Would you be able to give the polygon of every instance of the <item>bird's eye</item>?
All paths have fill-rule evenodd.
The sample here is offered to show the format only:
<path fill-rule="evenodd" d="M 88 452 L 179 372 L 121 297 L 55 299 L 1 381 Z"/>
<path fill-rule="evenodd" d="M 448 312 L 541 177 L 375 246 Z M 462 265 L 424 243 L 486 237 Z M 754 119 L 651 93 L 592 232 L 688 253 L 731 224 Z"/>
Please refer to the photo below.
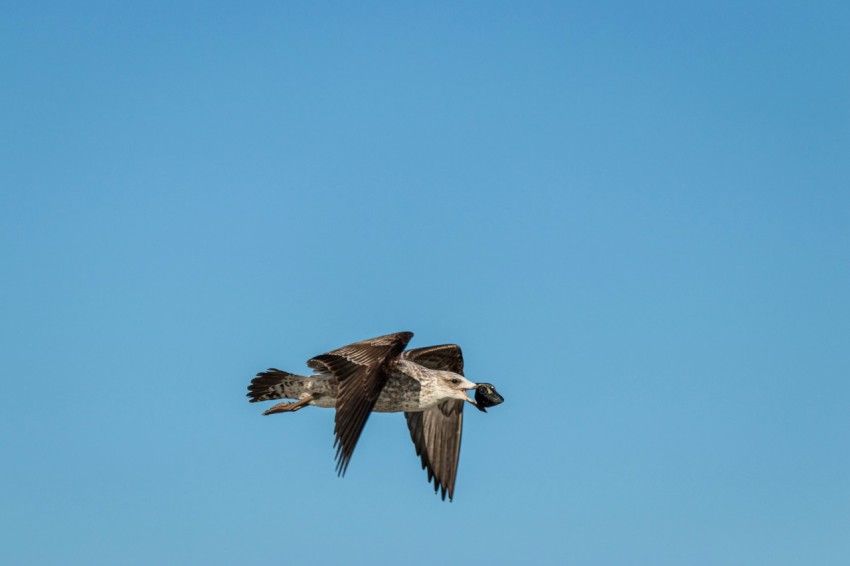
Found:
<path fill-rule="evenodd" d="M 461 381 L 457 378 L 454 378 L 450 381 L 454 384 L 459 384 L 460 382 Z"/>

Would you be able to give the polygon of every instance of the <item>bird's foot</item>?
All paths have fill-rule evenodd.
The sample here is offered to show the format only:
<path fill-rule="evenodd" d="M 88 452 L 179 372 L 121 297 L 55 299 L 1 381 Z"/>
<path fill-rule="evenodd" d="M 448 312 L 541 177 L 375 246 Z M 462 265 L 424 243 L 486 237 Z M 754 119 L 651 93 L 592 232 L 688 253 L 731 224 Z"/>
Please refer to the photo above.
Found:
<path fill-rule="evenodd" d="M 295 402 L 284 402 L 274 406 L 263 413 L 263 415 L 268 415 L 287 412 L 294 412 L 308 405 L 313 399 L 313 395 L 309 395 Z"/>

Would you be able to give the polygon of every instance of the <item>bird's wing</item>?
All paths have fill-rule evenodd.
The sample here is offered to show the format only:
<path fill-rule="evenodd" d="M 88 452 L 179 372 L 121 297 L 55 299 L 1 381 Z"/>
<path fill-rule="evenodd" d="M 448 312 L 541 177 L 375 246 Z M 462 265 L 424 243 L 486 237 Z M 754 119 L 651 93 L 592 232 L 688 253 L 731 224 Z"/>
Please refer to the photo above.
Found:
<path fill-rule="evenodd" d="M 458 466 L 462 433 L 464 400 L 450 399 L 422 412 L 406 412 L 405 415 L 412 440 L 415 446 L 417 454 L 421 459 L 423 469 L 427 470 L 429 482 L 433 481 L 435 492 L 440 491 L 442 499 L 445 500 L 447 493 L 450 501 L 453 496 Z"/>
<path fill-rule="evenodd" d="M 451 371 L 458 374 L 463 375 L 463 358 L 461 349 L 458 345 L 452 344 L 445 344 L 408 350 L 402 353 L 401 357 L 405 359 L 426 367 L 430 369 L 439 370 Z"/>
<path fill-rule="evenodd" d="M 383 368 L 385 361 L 399 355 L 413 336 L 412 332 L 399 332 L 354 343 L 310 359 L 307 363 L 312 369 L 332 374 L 338 381 L 339 387 L 336 405 L 335 428 L 335 443 L 338 475 L 344 475 L 362 430 L 388 377 Z"/>
<path fill-rule="evenodd" d="M 405 413 L 408 426 L 417 454 L 421 459 L 423 469 L 427 470 L 429 482 L 434 482 L 435 492 L 440 491 L 443 501 L 448 493 L 450 501 L 453 497 L 459 460 L 462 431 L 464 401 L 452 399 L 445 401 L 425 411 Z M 461 348 L 456 345 L 450 344 L 403 351 L 402 357 L 431 369 L 451 371 L 463 375 L 463 358 Z"/>

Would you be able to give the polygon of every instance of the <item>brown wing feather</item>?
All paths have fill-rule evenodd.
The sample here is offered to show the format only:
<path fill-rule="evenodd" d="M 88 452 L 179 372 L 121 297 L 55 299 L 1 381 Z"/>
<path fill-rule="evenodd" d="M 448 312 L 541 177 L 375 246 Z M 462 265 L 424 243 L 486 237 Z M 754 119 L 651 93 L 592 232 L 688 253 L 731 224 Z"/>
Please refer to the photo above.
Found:
<path fill-rule="evenodd" d="M 439 490 L 444 501 L 448 493 L 450 502 L 453 498 L 459 460 L 462 432 L 463 411 L 464 401 L 455 399 L 445 401 L 423 412 L 404 413 L 406 418 L 411 437 L 422 463 L 422 468 L 428 472 L 428 481 L 434 483 L 435 493 Z"/>
<path fill-rule="evenodd" d="M 423 468 L 427 471 L 429 482 L 434 482 L 435 492 L 440 491 L 443 501 L 447 495 L 452 501 L 458 467 L 461 442 L 464 400 L 448 400 L 423 412 L 405 413 L 410 434 Z M 402 357 L 431 369 L 451 371 L 463 375 L 463 356 L 459 346 L 452 344 L 442 345 L 409 350 L 402 353 Z"/>
<path fill-rule="evenodd" d="M 357 342 L 315 357 L 308 361 L 308 366 L 314 369 L 331 373 L 339 382 L 335 421 L 335 440 L 337 469 L 338 475 L 344 475 L 360 435 L 382 389 L 386 382 L 388 376 L 384 369 L 386 361 L 400 355 L 414 334 L 410 332 L 401 332 Z"/>
<path fill-rule="evenodd" d="M 461 349 L 458 345 L 452 344 L 445 344 L 408 350 L 402 353 L 402 358 L 415 362 L 430 369 L 451 371 L 458 374 L 463 375 L 463 367 L 464 363 Z"/>

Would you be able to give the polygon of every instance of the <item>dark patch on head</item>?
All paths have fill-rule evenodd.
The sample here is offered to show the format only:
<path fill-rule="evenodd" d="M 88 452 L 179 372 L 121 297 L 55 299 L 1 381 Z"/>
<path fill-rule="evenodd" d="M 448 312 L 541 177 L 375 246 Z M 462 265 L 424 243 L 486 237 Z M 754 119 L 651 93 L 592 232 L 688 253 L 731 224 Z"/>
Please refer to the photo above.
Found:
<path fill-rule="evenodd" d="M 493 385 L 488 383 L 480 383 L 476 388 L 475 397 L 476 407 L 483 412 L 487 412 L 485 408 L 501 404 L 505 399 L 498 393 Z"/>

